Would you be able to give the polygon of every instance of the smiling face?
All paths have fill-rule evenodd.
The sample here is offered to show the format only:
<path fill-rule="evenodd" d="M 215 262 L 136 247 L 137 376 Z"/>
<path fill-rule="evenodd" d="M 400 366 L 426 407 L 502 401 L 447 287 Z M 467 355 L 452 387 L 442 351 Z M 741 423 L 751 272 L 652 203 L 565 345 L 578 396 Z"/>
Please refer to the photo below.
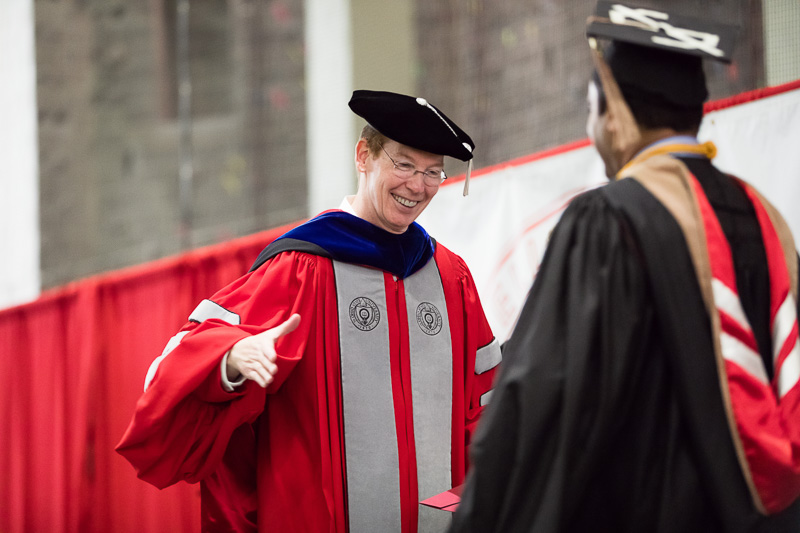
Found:
<path fill-rule="evenodd" d="M 422 174 L 418 172 L 408 179 L 398 178 L 394 166 L 388 155 L 398 163 L 409 163 L 419 170 L 443 170 L 443 156 L 421 151 L 388 139 L 382 144 L 386 154 L 381 150 L 375 154 L 371 153 L 365 140 L 361 139 L 356 146 L 355 162 L 359 173 L 359 188 L 352 206 L 358 216 L 387 231 L 399 234 L 404 233 L 411 224 L 427 206 L 438 191 L 439 185 L 425 185 Z"/>

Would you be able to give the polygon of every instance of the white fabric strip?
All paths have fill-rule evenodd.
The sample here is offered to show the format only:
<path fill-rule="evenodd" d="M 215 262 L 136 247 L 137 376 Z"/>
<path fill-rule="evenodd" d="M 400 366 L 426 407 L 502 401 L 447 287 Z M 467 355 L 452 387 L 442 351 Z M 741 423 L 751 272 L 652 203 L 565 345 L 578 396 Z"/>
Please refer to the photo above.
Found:
<path fill-rule="evenodd" d="M 490 390 L 480 396 L 480 406 L 484 406 L 488 404 L 490 402 L 493 391 L 494 390 Z"/>
<path fill-rule="evenodd" d="M 776 313 L 772 327 L 773 362 L 777 363 L 778 358 L 783 348 L 787 341 L 796 320 L 796 305 L 792 296 L 788 294 Z"/>
<path fill-rule="evenodd" d="M 760 355 L 734 337 L 722 331 L 720 337 L 721 349 L 723 357 L 727 360 L 736 364 L 757 380 L 763 384 L 769 385 L 769 381 Z"/>
<path fill-rule="evenodd" d="M 453 359 L 449 317 L 439 271 L 435 260 L 431 259 L 423 268 L 404 280 L 408 324 L 414 431 L 416 454 L 419 500 L 423 500 L 452 488 L 451 456 L 453 373 L 452 363 Z M 450 523 L 450 514 L 420 504 L 418 519 L 418 533 L 432 533 L 445 531 Z"/>
<path fill-rule="evenodd" d="M 788 355 L 779 368 L 777 368 L 778 359 L 786 343 L 790 341 L 789 337 L 792 335 L 792 331 L 797 319 L 796 303 L 792 295 L 788 294 L 778 310 L 775 317 L 772 329 L 773 357 L 776 366 L 778 397 L 781 398 L 796 385 L 800 377 L 800 347 L 796 338 Z"/>
<path fill-rule="evenodd" d="M 796 341 L 791 351 L 781 366 L 779 371 L 777 383 L 778 383 L 778 397 L 782 398 L 797 384 L 800 379 L 800 344 Z"/>
<path fill-rule="evenodd" d="M 337 292 L 342 383 L 344 430 L 349 529 L 350 533 L 401 532 L 401 524 L 398 452 L 391 379 L 390 350 L 384 278 L 382 271 L 333 261 Z"/>
<path fill-rule="evenodd" d="M 502 359 L 502 355 L 500 345 L 496 337 L 491 343 L 477 350 L 475 366 L 475 374 L 482 374 L 494 368 L 499 365 Z"/>
<path fill-rule="evenodd" d="M 745 314 L 740 301 L 736 293 L 735 293 L 722 282 L 716 278 L 712 278 L 712 291 L 716 307 L 738 323 L 745 331 L 750 332 L 751 328 Z"/>
<path fill-rule="evenodd" d="M 188 331 L 181 331 L 170 339 L 159 357 L 156 358 L 151 364 L 145 377 L 144 390 L 146 391 L 155 375 L 158 367 L 163 360 L 173 350 L 178 346 L 185 335 L 188 334 Z"/>
<path fill-rule="evenodd" d="M 197 306 L 190 316 L 189 320 L 201 323 L 206 320 L 214 318 L 219 319 L 232 325 L 239 325 L 241 320 L 239 315 L 228 310 L 211 300 L 205 299 Z"/>

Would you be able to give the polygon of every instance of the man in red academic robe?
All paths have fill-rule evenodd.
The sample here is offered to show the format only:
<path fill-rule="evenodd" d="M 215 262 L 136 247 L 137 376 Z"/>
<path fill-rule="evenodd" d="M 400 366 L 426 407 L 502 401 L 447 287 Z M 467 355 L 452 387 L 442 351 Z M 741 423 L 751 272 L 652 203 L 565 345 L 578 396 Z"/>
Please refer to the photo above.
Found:
<path fill-rule="evenodd" d="M 443 155 L 470 160 L 474 144 L 458 126 L 424 99 L 383 92 L 355 91 L 349 106 L 368 122 L 355 149 L 355 164 L 360 176 L 357 195 L 345 199 L 340 209 L 328 211 L 287 233 L 265 249 L 250 272 L 201 303 L 151 367 L 132 421 L 117 450 L 133 464 L 139 477 L 161 488 L 182 480 L 201 483 L 203 531 L 354 532 L 395 531 L 406 533 L 444 530 L 449 514 L 420 506 L 418 502 L 464 482 L 467 459 L 466 448 L 489 393 L 501 352 L 486 320 L 470 273 L 463 260 L 433 240 L 414 220 L 434 197 L 444 177 Z"/>

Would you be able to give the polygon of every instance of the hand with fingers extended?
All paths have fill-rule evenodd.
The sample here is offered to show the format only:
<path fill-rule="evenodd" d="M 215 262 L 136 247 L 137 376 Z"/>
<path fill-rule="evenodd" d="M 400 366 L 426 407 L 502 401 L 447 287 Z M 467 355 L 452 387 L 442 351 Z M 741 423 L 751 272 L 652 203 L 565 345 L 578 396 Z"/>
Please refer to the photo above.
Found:
<path fill-rule="evenodd" d="M 275 375 L 278 371 L 275 343 L 278 338 L 296 329 L 300 322 L 300 314 L 293 314 L 290 318 L 277 326 L 261 333 L 247 337 L 237 342 L 231 349 L 228 355 L 226 368 L 228 379 L 232 381 L 242 376 L 258 383 L 262 388 L 266 388 L 273 380 Z"/>

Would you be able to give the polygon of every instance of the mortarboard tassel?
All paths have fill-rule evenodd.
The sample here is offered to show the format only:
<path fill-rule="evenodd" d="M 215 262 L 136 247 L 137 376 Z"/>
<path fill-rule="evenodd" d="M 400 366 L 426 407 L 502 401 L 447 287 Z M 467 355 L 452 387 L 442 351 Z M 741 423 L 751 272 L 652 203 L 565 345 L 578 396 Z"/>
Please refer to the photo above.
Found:
<path fill-rule="evenodd" d="M 469 182 L 471 173 L 473 166 L 473 159 L 470 159 L 468 162 L 465 179 L 465 182 L 463 192 L 464 197 L 469 194 Z"/>

